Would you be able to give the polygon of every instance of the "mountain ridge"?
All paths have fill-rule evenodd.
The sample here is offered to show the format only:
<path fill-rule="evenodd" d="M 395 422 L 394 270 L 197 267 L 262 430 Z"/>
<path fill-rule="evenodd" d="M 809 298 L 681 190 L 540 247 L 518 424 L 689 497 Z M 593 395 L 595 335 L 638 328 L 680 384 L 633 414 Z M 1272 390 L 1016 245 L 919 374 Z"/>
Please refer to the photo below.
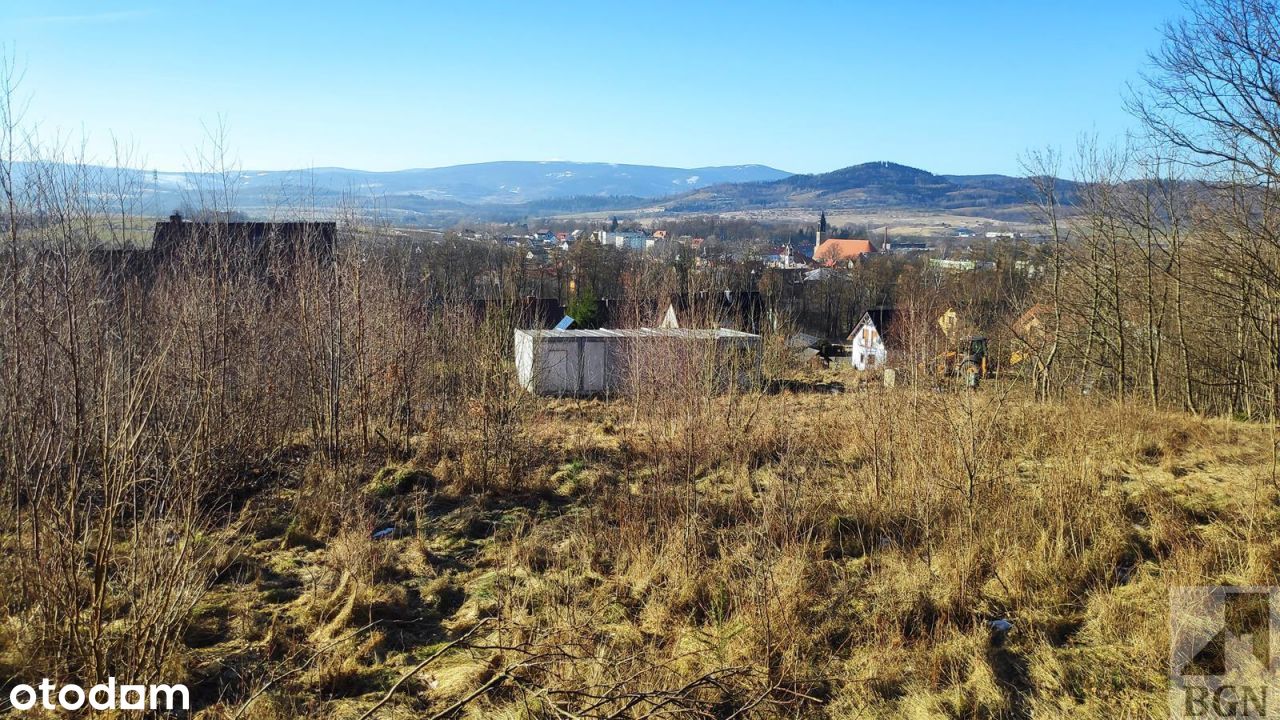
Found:
<path fill-rule="evenodd" d="M 198 207 L 201 188 L 221 187 L 225 178 L 230 181 L 232 204 L 249 215 L 269 215 L 290 207 L 336 208 L 344 205 L 367 206 L 401 214 L 404 222 L 448 223 L 462 219 L 510 221 L 528 218 L 591 212 L 632 211 L 689 214 L 777 209 L 868 210 L 897 209 L 972 215 L 1000 219 L 1023 214 L 1035 191 L 1029 179 L 996 174 L 942 175 L 888 161 L 861 163 L 823 173 L 793 174 L 760 164 L 683 168 L 616 163 L 556 161 L 496 161 L 431 168 L 373 171 L 336 167 L 272 171 L 241 170 L 223 174 L 99 168 L 104 177 L 131 186 L 142 200 L 146 212 L 163 215 L 176 209 Z M 1068 201 L 1075 184 L 1064 182 L 1064 199 Z"/>
<path fill-rule="evenodd" d="M 326 167 L 292 170 L 237 170 L 226 173 L 123 169 L 121 179 L 163 204 L 204 186 L 219 186 L 229 177 L 241 203 L 250 208 L 271 205 L 275 200 L 303 195 L 336 198 L 346 194 L 378 198 L 408 196 L 455 201 L 473 205 L 518 204 L 572 196 L 626 196 L 660 198 L 715 184 L 776 179 L 791 176 L 788 172 L 763 165 L 706 166 L 692 168 L 592 162 L 547 161 L 498 161 L 428 168 L 416 168 L 388 171 L 373 171 L 336 167 Z M 114 169 L 96 168 L 115 173 Z"/>
<path fill-rule="evenodd" d="M 826 173 L 794 175 L 770 181 L 722 184 L 694 190 L 671 200 L 663 209 L 672 212 L 721 212 L 752 209 L 801 208 L 842 209 L 906 209 L 977 213 L 1022 207 L 1034 198 L 1034 186 L 1028 179 L 996 174 L 968 175 L 937 175 L 921 169 L 886 161 L 877 161 L 840 168 Z"/>

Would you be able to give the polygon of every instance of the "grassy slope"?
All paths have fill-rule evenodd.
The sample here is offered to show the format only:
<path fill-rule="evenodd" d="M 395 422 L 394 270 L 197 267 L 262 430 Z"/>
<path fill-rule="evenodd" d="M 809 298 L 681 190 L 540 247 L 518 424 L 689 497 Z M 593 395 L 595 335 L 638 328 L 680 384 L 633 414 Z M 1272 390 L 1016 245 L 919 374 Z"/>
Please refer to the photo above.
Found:
<path fill-rule="evenodd" d="M 493 681 L 464 711 L 484 717 L 556 716 L 556 707 L 581 711 L 607 692 L 646 698 L 629 706 L 620 700 L 598 708 L 633 716 L 694 707 L 723 716 L 746 707 L 745 716 L 884 717 L 1144 717 L 1165 715 L 1169 585 L 1271 582 L 1278 564 L 1271 439 L 1263 427 L 1115 407 L 1035 405 L 989 392 L 978 397 L 868 390 L 839 396 L 787 394 L 692 405 L 684 414 L 622 403 L 547 401 L 538 407 L 524 439 L 529 468 L 520 487 L 479 491 L 471 457 L 436 457 L 424 441 L 415 460 L 350 480 L 346 527 L 306 531 L 295 518 L 336 480 L 318 468 L 296 469 L 295 481 L 252 498 L 235 530 L 244 553 L 204 601 L 190 632 L 190 681 L 206 703 L 227 683 L 254 689 L 275 680 L 244 717 L 359 716 L 407 670 L 471 628 L 471 642 L 507 649 L 451 648 L 403 684 L 379 717 L 426 717 Z M 986 621 L 1008 617 L 1015 627 L 1002 644 L 993 640 Z M 372 542 L 369 532 L 392 522 L 398 537 Z M 239 700 L 207 708 L 210 717 L 234 715 Z"/>

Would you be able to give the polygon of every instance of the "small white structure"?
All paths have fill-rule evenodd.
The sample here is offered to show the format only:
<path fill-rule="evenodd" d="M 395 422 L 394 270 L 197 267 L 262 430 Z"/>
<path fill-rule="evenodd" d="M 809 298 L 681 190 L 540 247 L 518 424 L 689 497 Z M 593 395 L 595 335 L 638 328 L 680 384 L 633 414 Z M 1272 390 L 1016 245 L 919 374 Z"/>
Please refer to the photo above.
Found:
<path fill-rule="evenodd" d="M 659 325 L 659 328 L 666 329 L 678 329 L 680 326 L 676 309 L 674 303 L 669 303 L 667 308 Z"/>
<path fill-rule="evenodd" d="M 891 317 L 892 310 L 879 309 L 866 312 L 849 336 L 851 363 L 857 370 L 866 370 L 883 366 L 887 361 L 888 355 L 883 332 Z"/>
<path fill-rule="evenodd" d="M 966 272 L 978 270 L 991 270 L 996 268 L 995 262 L 985 261 L 965 259 L 949 259 L 929 258 L 929 267 L 940 270 L 959 272 Z"/>
<path fill-rule="evenodd" d="M 646 357 L 670 349 L 675 357 L 685 361 L 706 361 L 716 373 L 725 372 L 723 380 L 753 381 L 759 378 L 763 342 L 759 335 L 726 329 L 683 329 L 644 328 L 636 329 L 562 330 L 514 330 L 515 364 L 520 385 L 530 392 L 543 395 L 580 396 L 603 394 L 622 390 L 636 362 L 643 363 Z"/>

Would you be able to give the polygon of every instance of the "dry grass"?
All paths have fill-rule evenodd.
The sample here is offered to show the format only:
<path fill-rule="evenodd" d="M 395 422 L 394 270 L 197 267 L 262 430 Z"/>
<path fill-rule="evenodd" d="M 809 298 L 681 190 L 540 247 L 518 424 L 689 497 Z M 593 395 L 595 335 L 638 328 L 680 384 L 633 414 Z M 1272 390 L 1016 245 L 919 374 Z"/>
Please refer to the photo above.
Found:
<path fill-rule="evenodd" d="M 188 657 L 209 717 L 233 717 L 253 689 L 277 678 L 243 716 L 359 716 L 415 665 L 467 630 L 475 633 L 409 677 L 379 711 L 385 717 L 429 716 L 462 701 L 458 712 L 477 717 L 645 716 L 964 717 L 1159 717 L 1166 701 L 1167 599 L 1170 585 L 1267 582 L 1278 567 L 1271 437 L 1259 426 L 1095 404 L 1035 405 L 990 391 L 977 396 L 866 390 L 839 396 L 789 394 L 718 400 L 692 419 L 702 434 L 692 484 L 674 479 L 659 425 L 627 401 L 546 401 L 523 433 L 530 469 L 520 486 L 475 496 L 451 491 L 439 467 L 373 470 L 349 524 L 310 546 L 286 543 L 283 522 L 260 529 L 237 575 L 227 577 L 209 596 L 209 632 Z M 371 480 L 411 472 L 432 473 L 439 487 L 408 489 Z M 274 487 L 257 500 L 284 513 L 307 497 Z M 1001 617 L 1014 623 L 1004 642 L 996 642 L 987 623 Z M 759 401 L 750 422 L 742 422 L 726 404 Z M 394 523 L 393 539 L 370 540 L 370 531 Z"/>

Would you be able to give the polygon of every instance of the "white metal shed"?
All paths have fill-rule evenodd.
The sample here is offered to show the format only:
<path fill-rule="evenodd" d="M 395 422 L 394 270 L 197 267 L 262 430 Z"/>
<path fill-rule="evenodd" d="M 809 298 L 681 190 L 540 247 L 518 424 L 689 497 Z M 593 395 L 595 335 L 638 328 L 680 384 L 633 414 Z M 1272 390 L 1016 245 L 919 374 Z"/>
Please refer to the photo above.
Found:
<path fill-rule="evenodd" d="M 729 329 L 688 329 L 643 328 L 637 329 L 559 330 L 516 330 L 514 336 L 515 359 L 519 383 L 527 390 L 538 394 L 586 396 L 622 390 L 630 368 L 637 359 L 666 347 L 703 349 L 709 352 L 694 354 L 709 358 L 716 366 L 725 365 L 731 356 L 735 362 L 732 367 L 735 372 L 758 376 L 762 347 L 761 336 Z"/>

